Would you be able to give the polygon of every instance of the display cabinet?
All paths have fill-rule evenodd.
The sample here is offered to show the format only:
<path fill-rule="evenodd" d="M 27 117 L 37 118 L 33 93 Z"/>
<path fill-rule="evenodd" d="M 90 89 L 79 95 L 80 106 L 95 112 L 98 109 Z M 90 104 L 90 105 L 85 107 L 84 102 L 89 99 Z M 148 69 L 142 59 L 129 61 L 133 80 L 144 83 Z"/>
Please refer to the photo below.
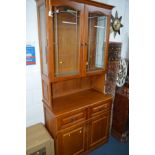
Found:
<path fill-rule="evenodd" d="M 45 123 L 46 127 L 55 140 L 55 149 L 57 155 L 68 155 L 85 153 L 108 141 L 109 132 L 109 126 L 112 96 L 105 94 L 105 80 L 107 68 L 107 62 L 110 26 L 111 11 L 113 6 L 89 0 L 37 0 L 39 38 L 40 50 L 41 72 L 42 82 L 43 98 L 45 118 Z"/>

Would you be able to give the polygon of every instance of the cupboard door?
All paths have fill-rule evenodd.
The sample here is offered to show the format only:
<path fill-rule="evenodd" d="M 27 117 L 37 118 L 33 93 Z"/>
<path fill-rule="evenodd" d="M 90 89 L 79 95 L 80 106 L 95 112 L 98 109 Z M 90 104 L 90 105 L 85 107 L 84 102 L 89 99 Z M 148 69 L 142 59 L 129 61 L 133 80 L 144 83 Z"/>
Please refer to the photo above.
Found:
<path fill-rule="evenodd" d="M 81 153 L 84 152 L 85 148 L 84 150 L 85 140 L 85 135 L 84 126 L 80 126 L 80 127 L 75 128 L 71 130 L 62 132 L 58 137 L 58 155 L 76 155 Z"/>
<path fill-rule="evenodd" d="M 53 1 L 52 4 L 52 14 L 53 26 L 52 24 L 53 30 L 53 40 L 54 60 L 54 74 L 55 78 L 71 76 L 80 75 L 81 71 L 81 64 L 80 62 L 82 54 L 81 55 L 82 49 L 81 50 L 82 34 L 82 27 L 83 21 L 82 17 L 84 12 L 84 5 L 73 2 L 61 2 L 61 5 L 57 2 Z"/>
<path fill-rule="evenodd" d="M 108 137 L 109 121 L 109 116 L 108 114 L 106 115 L 100 115 L 97 117 L 92 119 L 92 121 L 90 123 L 88 131 L 88 147 L 91 148 L 98 144 L 99 144 L 106 141 Z"/>
<path fill-rule="evenodd" d="M 86 69 L 87 73 L 90 72 L 105 70 L 106 66 L 107 53 L 108 49 L 107 47 L 108 45 L 109 35 L 110 21 L 110 17 L 106 11 L 105 9 L 95 7 L 86 5 L 86 17 L 85 15 L 86 21 L 86 27 L 87 27 L 85 39 L 86 43 L 84 44 L 87 45 L 86 51 L 87 55 L 86 62 L 87 60 L 86 66 L 87 64 Z"/>

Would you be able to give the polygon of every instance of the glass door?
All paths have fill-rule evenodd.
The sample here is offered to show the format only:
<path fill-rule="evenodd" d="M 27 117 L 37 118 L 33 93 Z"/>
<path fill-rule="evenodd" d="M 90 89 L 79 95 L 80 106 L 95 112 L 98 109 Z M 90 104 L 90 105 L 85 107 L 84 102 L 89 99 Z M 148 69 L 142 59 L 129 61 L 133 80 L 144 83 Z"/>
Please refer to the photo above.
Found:
<path fill-rule="evenodd" d="M 64 77 L 68 76 L 79 75 L 80 73 L 80 61 L 81 51 L 80 47 L 81 37 L 81 10 L 68 6 L 57 6 L 53 7 L 53 27 L 54 37 L 53 41 L 54 47 L 54 59 L 55 77 Z"/>
<path fill-rule="evenodd" d="M 97 71 L 105 69 L 107 49 L 107 32 L 108 18 L 106 14 L 100 9 L 98 9 L 94 7 L 88 6 L 87 16 L 87 28 L 88 26 L 87 34 L 87 62 L 86 71 L 89 72 Z"/>

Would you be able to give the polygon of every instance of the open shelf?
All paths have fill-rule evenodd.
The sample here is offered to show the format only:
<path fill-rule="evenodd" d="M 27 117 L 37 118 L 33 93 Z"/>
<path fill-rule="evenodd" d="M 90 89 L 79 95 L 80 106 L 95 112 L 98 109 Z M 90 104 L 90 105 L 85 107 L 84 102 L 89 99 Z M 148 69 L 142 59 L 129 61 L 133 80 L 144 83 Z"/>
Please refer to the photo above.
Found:
<path fill-rule="evenodd" d="M 107 95 L 104 94 L 99 92 L 94 89 L 89 89 L 87 90 L 86 90 L 76 93 L 69 95 L 64 96 L 53 99 L 53 113 L 57 115 L 62 114 L 65 112 L 68 112 L 76 109 L 76 111 L 79 107 L 79 109 L 84 107 L 88 107 L 89 105 L 103 101 L 107 101 L 107 100 L 111 99 L 111 96 Z"/>

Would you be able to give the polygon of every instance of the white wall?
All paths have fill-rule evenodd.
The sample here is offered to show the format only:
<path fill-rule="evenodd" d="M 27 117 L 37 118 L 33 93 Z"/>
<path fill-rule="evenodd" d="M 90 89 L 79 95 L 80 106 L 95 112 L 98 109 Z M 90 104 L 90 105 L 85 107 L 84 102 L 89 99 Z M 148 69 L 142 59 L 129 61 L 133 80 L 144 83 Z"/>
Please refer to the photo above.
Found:
<path fill-rule="evenodd" d="M 41 122 L 45 123 L 44 122 L 43 106 L 42 101 L 42 93 L 41 80 L 40 67 L 39 48 L 38 39 L 37 18 L 36 5 L 35 0 L 27 0 L 26 3 L 26 39 L 27 43 L 31 43 L 35 46 L 36 54 L 36 65 L 34 65 L 26 66 L 26 80 L 27 78 L 26 85 L 27 86 L 26 93 L 26 100 L 27 98 L 26 105 L 26 126 L 29 126 L 36 123 Z M 113 32 L 110 36 L 110 41 L 121 42 L 122 42 L 123 46 L 122 47 L 122 57 L 124 58 L 128 58 L 128 41 L 129 25 L 128 21 L 129 17 L 128 16 L 129 10 L 128 6 L 129 4 L 128 0 L 97 0 L 99 1 L 116 6 L 113 10 L 112 13 L 114 17 L 116 9 L 118 12 L 118 17 L 122 16 L 122 24 L 125 25 L 121 29 L 121 35 L 117 34 L 115 38 L 113 36 Z"/>
<path fill-rule="evenodd" d="M 30 65 L 26 66 L 26 126 L 30 126 L 31 125 L 39 122 L 43 122 L 44 124 L 43 106 L 42 101 L 42 88 L 41 83 L 40 64 L 40 60 L 39 49 L 38 38 L 37 19 L 36 5 L 35 0 L 26 0 L 26 43 L 30 43 L 35 46 L 36 58 L 36 65 Z"/>

